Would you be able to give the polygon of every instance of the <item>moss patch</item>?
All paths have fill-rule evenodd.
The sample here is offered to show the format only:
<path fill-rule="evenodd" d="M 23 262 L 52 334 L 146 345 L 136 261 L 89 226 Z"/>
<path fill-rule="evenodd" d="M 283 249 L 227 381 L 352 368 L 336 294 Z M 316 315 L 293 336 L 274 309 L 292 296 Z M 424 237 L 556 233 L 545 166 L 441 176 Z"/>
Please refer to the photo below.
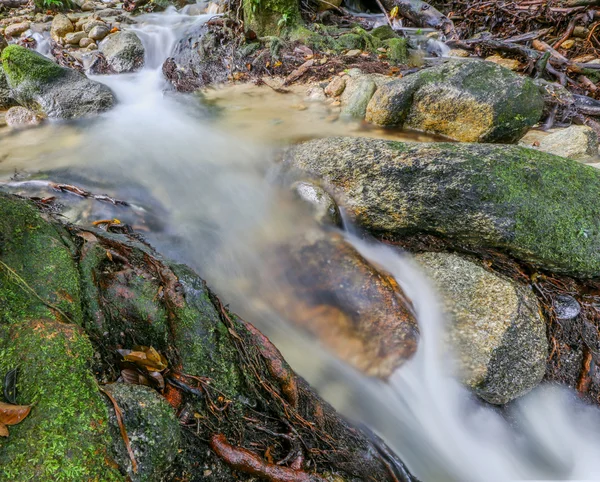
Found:
<path fill-rule="evenodd" d="M 61 228 L 47 222 L 37 208 L 31 203 L 15 197 L 0 194 L 0 260 L 18 274 L 22 281 L 10 273 L 6 266 L 0 265 L 0 322 L 13 324 L 40 317 L 62 319 L 62 315 L 47 306 L 39 298 L 58 308 L 69 317 L 69 320 L 81 325 L 82 321 L 78 273 L 73 257 L 74 248 Z M 31 294 L 30 287 L 39 297 Z"/>
<path fill-rule="evenodd" d="M 30 81 L 34 83 L 47 83 L 59 78 L 67 71 L 55 63 L 43 56 L 31 50 L 12 43 L 2 51 L 1 57 L 3 68 L 12 87 L 15 88 L 25 81 Z"/>
<path fill-rule="evenodd" d="M 10 438 L 0 440 L 0 472 L 2 480 L 18 481 L 120 481 L 125 479 L 112 466 L 106 448 L 109 444 L 107 411 L 89 367 L 93 354 L 92 345 L 79 327 L 48 320 L 33 320 L 28 323 L 12 327 L 0 353 L 0 372 L 4 375 L 10 368 L 20 367 L 18 403 L 35 404 L 29 416 L 20 424 L 11 428 Z"/>

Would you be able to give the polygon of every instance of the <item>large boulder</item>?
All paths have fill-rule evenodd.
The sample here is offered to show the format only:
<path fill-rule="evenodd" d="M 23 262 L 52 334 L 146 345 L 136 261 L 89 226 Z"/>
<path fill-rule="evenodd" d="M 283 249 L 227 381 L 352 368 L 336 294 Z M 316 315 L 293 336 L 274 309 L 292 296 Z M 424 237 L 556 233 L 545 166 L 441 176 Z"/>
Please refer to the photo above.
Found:
<path fill-rule="evenodd" d="M 543 97 L 532 81 L 491 62 L 454 60 L 435 67 L 429 68 L 387 84 L 379 88 L 369 103 L 366 114 L 366 121 L 379 125 L 400 125 L 465 142 L 515 142 L 532 126 L 540 120 L 544 106 Z"/>
<path fill-rule="evenodd" d="M 117 73 L 121 73 L 132 72 L 140 69 L 144 64 L 145 50 L 141 41 L 134 31 L 121 31 L 108 36 L 100 45 L 100 50 L 104 55 L 110 67 Z"/>
<path fill-rule="evenodd" d="M 526 393 L 539 384 L 544 376 L 548 349 L 545 324 L 537 300 L 530 287 L 522 286 L 510 280 L 487 271 L 477 264 L 455 254 L 441 253 L 423 253 L 415 256 L 418 262 L 432 279 L 442 297 L 443 305 L 450 322 L 448 334 L 450 343 L 455 350 L 462 379 L 480 397 L 493 404 L 504 404 Z"/>
<path fill-rule="evenodd" d="M 13 44 L 4 49 L 1 56 L 3 69 L 13 96 L 19 104 L 54 118 L 75 118 L 88 116 L 100 113 L 112 107 L 115 101 L 113 93 L 107 86 L 91 80 L 78 71 L 61 67 L 45 57 L 35 52 L 20 46 Z"/>
<path fill-rule="evenodd" d="M 163 73 L 178 91 L 189 92 L 208 85 L 226 82 L 231 69 L 231 49 L 226 48 L 219 32 L 207 24 L 193 25 L 182 37 L 176 45 L 171 56 L 163 63 Z"/>
<path fill-rule="evenodd" d="M 389 237 L 425 233 L 446 237 L 457 244 L 506 250 L 515 257 L 536 266 L 562 273 L 584 277 L 600 277 L 600 172 L 577 162 L 522 147 L 476 144 L 434 143 L 405 143 L 363 138 L 331 138 L 311 141 L 291 148 L 286 154 L 283 167 L 297 172 L 298 177 L 319 179 L 339 201 L 358 224 L 377 235 Z"/>

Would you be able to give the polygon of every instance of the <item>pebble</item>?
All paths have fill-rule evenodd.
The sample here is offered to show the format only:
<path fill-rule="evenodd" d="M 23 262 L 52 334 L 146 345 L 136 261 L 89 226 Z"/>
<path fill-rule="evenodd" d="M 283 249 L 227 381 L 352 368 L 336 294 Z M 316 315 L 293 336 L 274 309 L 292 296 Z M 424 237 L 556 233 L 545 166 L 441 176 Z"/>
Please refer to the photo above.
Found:
<path fill-rule="evenodd" d="M 81 40 L 86 38 L 87 36 L 85 32 L 79 31 L 81 32 L 75 32 L 69 33 L 65 35 L 65 41 L 67 44 L 74 45 L 79 45 L 79 44 Z"/>
<path fill-rule="evenodd" d="M 557 295 L 553 301 L 554 308 L 556 316 L 559 320 L 569 320 L 575 318 L 579 315 L 581 311 L 581 307 L 577 300 L 573 297 L 569 295 Z"/>
<path fill-rule="evenodd" d="M 88 35 L 91 39 L 96 40 L 101 40 L 105 38 L 110 32 L 110 30 L 107 26 L 103 25 L 96 25 L 90 30 Z"/>
<path fill-rule="evenodd" d="M 24 107 L 16 106 L 18 107 L 12 107 L 7 111 L 5 116 L 5 120 L 8 126 L 17 128 L 21 127 L 37 125 L 43 120 L 34 112 Z"/>
<path fill-rule="evenodd" d="M 86 48 L 95 43 L 93 39 L 89 38 L 85 37 L 87 38 L 82 38 L 79 43 L 79 46 L 82 48 Z"/>
<path fill-rule="evenodd" d="M 357 49 L 352 49 L 354 50 L 350 50 L 344 55 L 347 57 L 356 57 L 360 55 L 361 54 L 361 50 Z"/>

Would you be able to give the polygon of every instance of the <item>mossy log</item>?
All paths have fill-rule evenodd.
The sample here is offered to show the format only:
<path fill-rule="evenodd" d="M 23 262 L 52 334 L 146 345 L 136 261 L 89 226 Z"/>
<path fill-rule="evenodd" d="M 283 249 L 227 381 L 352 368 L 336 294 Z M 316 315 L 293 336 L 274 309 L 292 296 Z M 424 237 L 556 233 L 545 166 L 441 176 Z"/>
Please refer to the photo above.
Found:
<path fill-rule="evenodd" d="M 229 481 L 234 480 L 349 481 L 383 481 L 406 480 L 399 461 L 388 456 L 379 443 L 350 425 L 312 391 L 308 384 L 294 373 L 277 350 L 254 326 L 231 313 L 191 269 L 165 260 L 141 240 L 125 235 L 64 225 L 31 201 L 0 193 L 0 376 L 18 367 L 17 403 L 34 405 L 29 417 L 11 429 L 10 436 L 0 440 L 0 481 L 107 481 L 136 480 Z M 122 383 L 117 350 L 137 345 L 152 346 L 168 360 L 164 391 Z M 124 429 L 131 434 L 128 447 L 120 435 L 114 404 L 121 407 Z"/>

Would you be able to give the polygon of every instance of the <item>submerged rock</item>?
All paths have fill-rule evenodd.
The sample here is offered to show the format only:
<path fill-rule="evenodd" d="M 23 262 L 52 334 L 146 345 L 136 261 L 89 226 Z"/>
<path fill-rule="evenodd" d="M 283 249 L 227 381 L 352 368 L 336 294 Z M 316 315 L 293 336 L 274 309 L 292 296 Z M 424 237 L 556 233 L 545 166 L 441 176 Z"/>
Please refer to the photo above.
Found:
<path fill-rule="evenodd" d="M 376 235 L 389 237 L 425 233 L 442 236 L 460 245 L 500 249 L 535 266 L 561 273 L 584 277 L 600 277 L 600 174 L 597 170 L 574 161 L 516 146 L 440 143 L 406 143 L 360 138 L 331 138 L 312 141 L 292 147 L 285 156 L 284 168 L 297 172 L 298 177 L 317 180 L 327 188 L 358 224 Z"/>
<path fill-rule="evenodd" d="M 35 112 L 23 107 L 18 106 L 12 107 L 7 111 L 5 118 L 7 125 L 14 128 L 38 125 L 42 120 Z"/>
<path fill-rule="evenodd" d="M 18 103 L 36 111 L 40 111 L 49 117 L 60 118 L 73 118 L 89 116 L 103 112 L 112 107 L 115 101 L 112 91 L 107 86 L 91 80 L 78 71 L 61 67 L 45 57 L 37 53 L 17 45 L 11 45 L 2 51 L 2 65 L 12 94 Z"/>
<path fill-rule="evenodd" d="M 144 64 L 144 59 L 145 51 L 142 43 L 138 36 L 133 31 L 121 31 L 108 36 L 100 45 L 99 49 L 105 57 L 109 65 L 115 73 L 121 73 L 132 72 L 140 69 Z"/>
<path fill-rule="evenodd" d="M 515 142 L 540 119 L 544 104 L 542 96 L 533 82 L 491 62 L 454 60 L 435 67 L 429 68 L 387 84 L 379 88 L 369 103 L 366 114 L 366 121 L 379 125 L 400 125 L 430 133 L 442 135 L 462 142 Z"/>
<path fill-rule="evenodd" d="M 310 333 L 340 358 L 368 375 L 386 378 L 416 352 L 419 331 L 410 302 L 391 275 L 368 262 L 359 252 L 338 233 L 309 230 L 304 235 L 296 237 L 288 242 L 272 247 L 271 264 L 267 270 L 264 286 L 277 286 L 278 292 L 269 297 L 274 306 L 289 320 Z"/>
<path fill-rule="evenodd" d="M 444 308 L 450 322 L 448 334 L 451 347 L 456 350 L 460 374 L 464 382 L 480 397 L 493 404 L 504 404 L 526 393 L 539 384 L 544 376 L 548 347 L 546 336 L 546 326 L 536 298 L 529 287 L 519 285 L 508 279 L 491 273 L 474 263 L 457 255 L 444 253 L 426 253 L 416 255 L 417 261 L 432 279 L 441 294 Z"/>

